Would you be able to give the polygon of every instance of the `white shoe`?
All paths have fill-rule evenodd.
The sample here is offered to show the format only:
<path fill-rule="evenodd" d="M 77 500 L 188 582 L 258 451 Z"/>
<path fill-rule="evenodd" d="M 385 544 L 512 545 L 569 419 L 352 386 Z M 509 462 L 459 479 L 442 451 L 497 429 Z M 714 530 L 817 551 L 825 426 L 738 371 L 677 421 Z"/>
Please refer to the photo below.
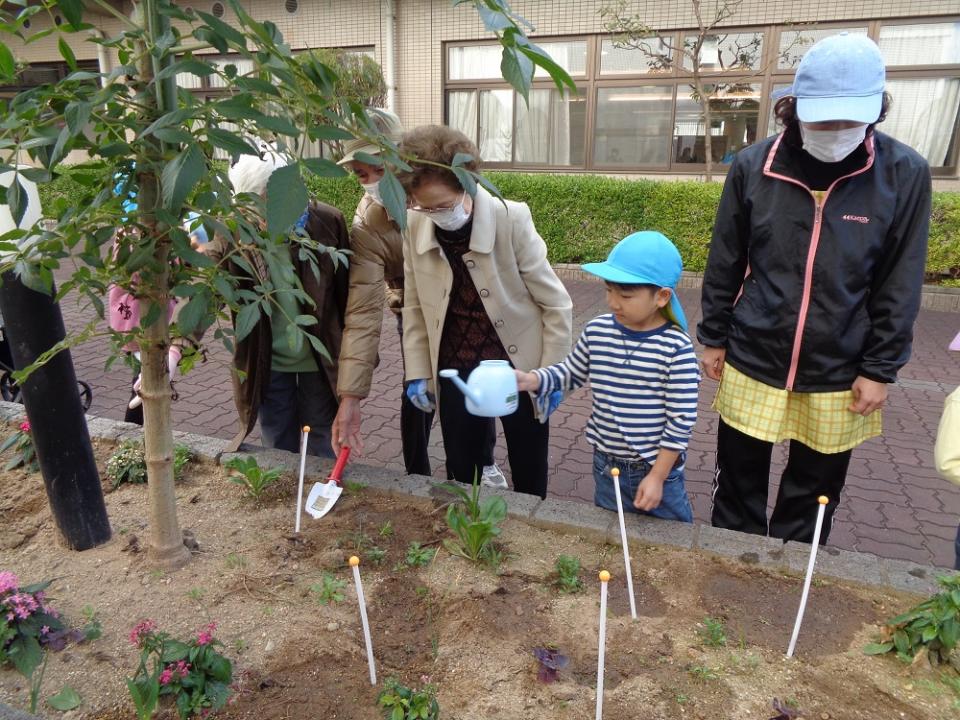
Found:
<path fill-rule="evenodd" d="M 481 485 L 496 488 L 507 489 L 508 485 L 504 475 L 498 466 L 495 464 L 483 467 Z"/>

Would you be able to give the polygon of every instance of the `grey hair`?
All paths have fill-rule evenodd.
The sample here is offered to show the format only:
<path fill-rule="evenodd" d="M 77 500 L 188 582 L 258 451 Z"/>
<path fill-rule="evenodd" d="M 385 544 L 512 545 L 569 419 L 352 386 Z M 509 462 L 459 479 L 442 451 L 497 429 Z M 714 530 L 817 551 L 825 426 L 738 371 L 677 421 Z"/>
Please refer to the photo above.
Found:
<path fill-rule="evenodd" d="M 268 181 L 274 171 L 287 165 L 287 159 L 277 151 L 276 147 L 263 141 L 257 141 L 256 144 L 261 153 L 259 157 L 252 155 L 241 155 L 228 171 L 228 177 L 233 187 L 235 195 L 242 193 L 253 193 L 261 196 L 265 191 Z"/>

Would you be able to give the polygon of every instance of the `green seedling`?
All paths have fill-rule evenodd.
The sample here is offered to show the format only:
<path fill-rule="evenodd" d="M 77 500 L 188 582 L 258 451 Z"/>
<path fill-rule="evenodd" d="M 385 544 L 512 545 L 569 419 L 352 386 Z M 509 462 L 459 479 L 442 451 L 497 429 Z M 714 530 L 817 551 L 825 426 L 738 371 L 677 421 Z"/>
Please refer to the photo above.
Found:
<path fill-rule="evenodd" d="M 344 596 L 342 592 L 347 586 L 347 581 L 336 579 L 329 573 L 324 573 L 320 583 L 312 584 L 309 589 L 316 595 L 317 601 L 321 604 L 328 605 L 332 603 L 339 603 L 344 600 Z"/>
<path fill-rule="evenodd" d="M 228 569 L 242 569 L 246 567 L 247 562 L 245 556 L 230 552 L 225 558 L 225 564 Z"/>
<path fill-rule="evenodd" d="M 251 456 L 233 458 L 225 463 L 225 467 L 228 471 L 228 479 L 232 482 L 242 486 L 248 495 L 258 501 L 269 486 L 276 482 L 281 476 L 283 471 L 279 468 L 262 469 L 255 458 Z"/>
<path fill-rule="evenodd" d="M 422 547 L 420 543 L 416 541 L 412 541 L 408 546 L 405 557 L 405 562 L 408 567 L 419 567 L 427 565 L 432 561 L 436 554 L 437 550 L 433 548 Z"/>
<path fill-rule="evenodd" d="M 189 599 L 195 602 L 199 602 L 203 600 L 204 594 L 204 589 L 197 587 L 190 589 L 186 594 Z"/>
<path fill-rule="evenodd" d="M 576 557 L 567 555 L 559 555 L 556 559 L 554 567 L 556 577 L 554 584 L 561 592 L 568 593 L 574 593 L 578 592 L 584 587 L 579 575 L 581 568 L 580 560 Z"/>
<path fill-rule="evenodd" d="M 387 551 L 374 545 L 366 551 L 366 556 L 369 561 L 375 565 L 380 566 L 386 557 Z"/>
<path fill-rule="evenodd" d="M 451 503 L 447 510 L 446 521 L 455 538 L 444 540 L 444 547 L 450 552 L 477 563 L 485 563 L 493 568 L 498 567 L 503 558 L 493 542 L 501 533 L 501 524 L 506 517 L 507 505 L 504 499 L 495 494 L 480 501 L 480 482 L 476 476 L 469 493 L 456 484 L 448 483 L 441 485 L 459 498 L 460 502 Z"/>
<path fill-rule="evenodd" d="M 698 626 L 696 631 L 698 636 L 704 644 L 710 647 L 719 647 L 726 646 L 727 642 L 725 627 L 722 620 L 710 617 L 706 617 Z"/>
<path fill-rule="evenodd" d="M 381 525 L 378 531 L 380 537 L 390 537 L 394 535 L 394 530 L 392 525 L 392 521 L 387 520 L 383 525 Z"/>
<path fill-rule="evenodd" d="M 707 666 L 697 665 L 689 668 L 690 675 L 699 680 L 708 681 L 718 680 L 720 676 L 716 670 Z"/>
<path fill-rule="evenodd" d="M 98 639 L 102 636 L 102 624 L 96 610 L 91 605 L 84 605 L 80 611 L 85 621 L 84 627 L 81 630 L 84 636 L 84 641 L 90 641 Z"/>

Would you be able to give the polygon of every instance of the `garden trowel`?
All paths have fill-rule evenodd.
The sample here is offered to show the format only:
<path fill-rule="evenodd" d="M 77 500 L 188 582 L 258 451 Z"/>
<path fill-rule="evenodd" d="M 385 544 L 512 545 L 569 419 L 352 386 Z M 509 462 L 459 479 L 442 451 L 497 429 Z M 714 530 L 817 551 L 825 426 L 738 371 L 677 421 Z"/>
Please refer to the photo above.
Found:
<path fill-rule="evenodd" d="M 343 446 L 336 460 L 333 470 L 325 483 L 315 483 L 309 493 L 306 505 L 307 512 L 315 519 L 321 518 L 329 512 L 342 494 L 341 479 L 342 473 L 350 454 L 350 447 Z"/>

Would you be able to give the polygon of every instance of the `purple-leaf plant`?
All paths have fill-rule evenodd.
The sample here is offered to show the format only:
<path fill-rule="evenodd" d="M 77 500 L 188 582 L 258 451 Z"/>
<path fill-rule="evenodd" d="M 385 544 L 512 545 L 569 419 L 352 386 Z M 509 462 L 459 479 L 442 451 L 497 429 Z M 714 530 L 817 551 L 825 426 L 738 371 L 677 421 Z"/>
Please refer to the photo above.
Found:
<path fill-rule="evenodd" d="M 773 708 L 778 714 L 769 719 L 772 720 L 794 720 L 802 715 L 802 710 L 792 708 L 787 704 L 782 702 L 777 698 L 773 698 L 772 704 Z"/>
<path fill-rule="evenodd" d="M 569 664 L 569 658 L 558 651 L 554 649 L 537 647 L 539 648 L 534 648 L 533 653 L 539 664 L 538 677 L 538 681 L 548 684 L 557 680 L 559 676 L 559 671 Z"/>

